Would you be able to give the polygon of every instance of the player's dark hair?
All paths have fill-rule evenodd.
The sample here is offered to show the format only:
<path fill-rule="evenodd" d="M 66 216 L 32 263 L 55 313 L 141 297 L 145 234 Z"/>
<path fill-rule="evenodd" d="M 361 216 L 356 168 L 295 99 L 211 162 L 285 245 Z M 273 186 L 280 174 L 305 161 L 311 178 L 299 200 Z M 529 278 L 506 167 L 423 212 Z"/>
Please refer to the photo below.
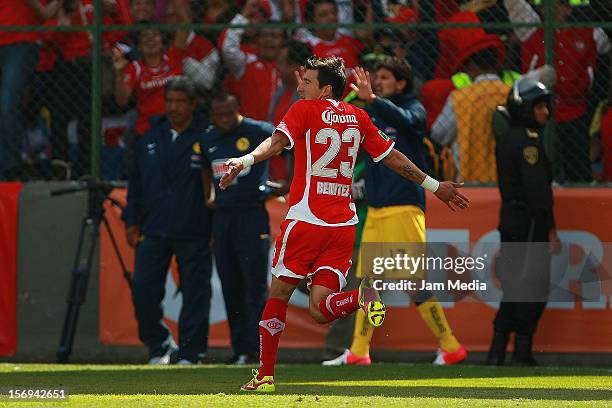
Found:
<path fill-rule="evenodd" d="M 398 81 L 402 80 L 406 80 L 406 85 L 401 93 L 407 93 L 413 91 L 413 76 L 412 69 L 409 63 L 404 59 L 393 56 L 384 59 L 376 64 L 375 71 L 376 71 L 382 68 L 389 70 Z"/>
<path fill-rule="evenodd" d="M 296 65 L 301 66 L 305 65 L 307 60 L 312 56 L 312 48 L 307 44 L 300 41 L 294 40 L 288 40 L 282 48 L 287 48 L 287 62 L 292 65 Z"/>
<path fill-rule="evenodd" d="M 164 97 L 171 91 L 175 91 L 184 93 L 191 101 L 195 100 L 197 98 L 197 94 L 195 85 L 189 77 L 185 76 L 174 76 L 169 79 L 166 85 L 164 92 Z"/>
<path fill-rule="evenodd" d="M 304 20 L 307 22 L 314 22 L 314 18 L 315 10 L 316 6 L 323 4 L 332 4 L 337 12 L 337 5 L 335 0 L 309 0 L 306 4 L 304 11 Z"/>
<path fill-rule="evenodd" d="M 346 86 L 346 73 L 343 59 L 339 57 L 330 57 L 324 58 L 312 57 L 307 60 L 305 68 L 308 70 L 316 70 L 319 84 L 319 88 L 328 85 L 332 86 L 332 94 L 335 99 L 341 100 Z"/>

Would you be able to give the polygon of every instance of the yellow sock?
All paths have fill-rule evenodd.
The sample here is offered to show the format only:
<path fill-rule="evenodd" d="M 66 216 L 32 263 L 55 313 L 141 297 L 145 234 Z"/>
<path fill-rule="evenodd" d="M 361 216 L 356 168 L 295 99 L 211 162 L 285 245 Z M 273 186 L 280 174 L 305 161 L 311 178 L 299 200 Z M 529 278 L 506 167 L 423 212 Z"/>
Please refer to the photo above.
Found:
<path fill-rule="evenodd" d="M 421 304 L 417 307 L 421 316 L 435 336 L 437 337 L 441 348 L 451 353 L 457 351 L 461 346 L 453 334 L 451 329 L 447 321 L 442 307 L 439 301 L 434 297 Z"/>
<path fill-rule="evenodd" d="M 364 311 L 360 307 L 357 311 L 355 324 L 353 341 L 350 350 L 353 354 L 359 357 L 363 357 L 368 356 L 371 339 L 375 328 L 367 322 L 367 319 Z"/>

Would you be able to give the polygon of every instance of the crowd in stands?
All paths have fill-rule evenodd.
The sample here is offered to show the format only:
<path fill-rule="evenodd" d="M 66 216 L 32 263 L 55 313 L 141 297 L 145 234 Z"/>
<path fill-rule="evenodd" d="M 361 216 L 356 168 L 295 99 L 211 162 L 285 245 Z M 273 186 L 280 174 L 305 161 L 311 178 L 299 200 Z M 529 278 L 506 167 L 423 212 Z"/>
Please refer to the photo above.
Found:
<path fill-rule="evenodd" d="M 294 71 L 311 55 L 343 57 L 348 70 L 388 54 L 409 59 L 415 76 L 415 92 L 426 106 L 430 171 L 443 178 L 480 183 L 496 183 L 491 117 L 496 105 L 503 103 L 514 80 L 527 73 L 553 87 L 556 97 L 554 117 L 550 130 L 557 182 L 612 181 L 612 87 L 610 77 L 610 28 L 565 28 L 554 31 L 554 63 L 545 66 L 544 29 L 540 26 L 493 30 L 478 28 L 413 29 L 398 24 L 415 23 L 542 22 L 544 10 L 541 1 L 519 0 L 101 0 L 103 25 L 140 25 L 138 30 L 104 30 L 101 96 L 103 103 L 102 171 L 105 178 L 125 179 L 130 147 L 149 129 L 150 119 L 163 113 L 163 89 L 170 77 L 183 74 L 191 78 L 197 86 L 205 116 L 210 97 L 225 90 L 238 97 L 241 115 L 276 124 L 296 99 Z M 91 147 L 93 31 L 73 29 L 94 24 L 94 0 L 4 0 L 0 12 L 0 25 L 65 27 L 58 31 L 0 31 L 0 179 L 77 178 L 89 172 Z M 612 0 L 558 0 L 551 11 L 554 22 L 611 21 Z M 300 27 L 300 23 L 373 23 L 386 22 L 390 25 L 376 30 L 362 24 L 356 28 Z M 197 29 L 172 31 L 158 27 L 159 23 L 197 23 Z M 248 25 L 270 22 L 297 23 L 295 30 L 272 27 L 254 29 Z M 271 178 L 283 178 L 284 162 L 271 162 Z"/>

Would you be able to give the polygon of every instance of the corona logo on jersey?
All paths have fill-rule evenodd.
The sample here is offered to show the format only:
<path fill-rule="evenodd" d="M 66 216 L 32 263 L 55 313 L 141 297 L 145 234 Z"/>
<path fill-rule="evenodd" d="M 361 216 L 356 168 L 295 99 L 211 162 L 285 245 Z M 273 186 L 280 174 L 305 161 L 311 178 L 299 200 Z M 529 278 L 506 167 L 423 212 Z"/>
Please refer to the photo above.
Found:
<path fill-rule="evenodd" d="M 330 109 L 326 109 L 321 113 L 321 118 L 323 122 L 329 125 L 333 125 L 335 123 L 352 123 L 357 124 L 358 122 L 356 116 L 352 114 L 344 115 L 340 115 L 334 112 Z"/>

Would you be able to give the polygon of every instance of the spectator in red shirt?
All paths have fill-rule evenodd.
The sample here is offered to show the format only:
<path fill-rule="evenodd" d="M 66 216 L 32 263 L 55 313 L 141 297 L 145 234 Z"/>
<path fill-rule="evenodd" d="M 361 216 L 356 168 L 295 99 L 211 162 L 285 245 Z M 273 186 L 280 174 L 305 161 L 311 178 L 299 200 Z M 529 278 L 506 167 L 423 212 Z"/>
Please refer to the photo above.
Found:
<path fill-rule="evenodd" d="M 288 40 L 282 47 L 278 56 L 277 67 L 280 76 L 281 82 L 275 94 L 266 120 L 276 127 L 292 104 L 300 98 L 297 92 L 297 81 L 294 73 L 301 67 L 305 65 L 306 61 L 312 56 L 312 49 L 309 45 L 296 40 Z"/>
<path fill-rule="evenodd" d="M 138 138 L 151 127 L 149 121 L 151 117 L 163 114 L 164 110 L 164 103 L 163 94 L 165 85 L 172 76 L 182 75 L 182 65 L 186 55 L 186 44 L 189 33 L 184 30 L 178 30 L 175 35 L 173 44 L 165 53 L 162 34 L 158 29 L 148 28 L 137 33 L 136 42 L 141 59 L 130 63 L 120 50 L 116 48 L 113 51 L 113 65 L 116 73 L 115 88 L 115 98 L 118 105 L 123 106 L 127 105 L 133 95 L 136 99 L 136 108 L 138 112 L 138 116 L 135 127 L 135 133 Z M 172 3 L 181 22 L 189 22 L 188 14 L 185 9 L 183 0 L 172 0 Z M 141 25 L 147 22 L 140 22 Z"/>
<path fill-rule="evenodd" d="M 269 112 L 272 97 L 276 92 L 280 82 L 279 75 L 275 65 L 282 45 L 285 39 L 284 31 L 277 29 L 263 29 L 258 31 L 255 41 L 256 54 L 245 52 L 241 47 L 241 42 L 245 29 L 227 29 L 222 44 L 222 51 L 223 59 L 231 75 L 228 87 L 230 92 L 238 98 L 240 103 L 240 113 L 244 116 L 257 120 L 266 120 Z M 251 6 L 247 2 L 247 7 L 233 18 L 231 24 L 247 24 L 251 21 L 245 16 L 251 13 L 246 8 Z"/>
<path fill-rule="evenodd" d="M 22 139 L 24 132 L 22 104 L 23 92 L 37 65 L 39 33 L 33 32 L 22 32 L 0 31 L 0 180 L 5 179 L 9 180 L 18 177 Z M 56 14 L 61 4 L 57 1 L 21 0 L 3 0 L 0 9 L 0 25 L 14 26 L 33 25 L 39 25 Z"/>
<path fill-rule="evenodd" d="M 129 12 L 132 24 L 139 21 L 153 21 L 155 16 L 155 10 L 156 0 L 129 0 Z"/>
<path fill-rule="evenodd" d="M 305 66 L 306 61 L 312 56 L 312 50 L 310 46 L 296 40 L 289 40 L 282 47 L 278 58 L 277 67 L 281 81 L 280 85 L 273 97 L 269 112 L 266 120 L 271 123 L 276 127 L 280 122 L 285 114 L 293 103 L 299 99 L 297 91 L 297 80 L 294 73 L 302 66 Z M 269 172 L 271 180 L 287 180 L 287 167 L 285 157 L 281 156 L 275 156 L 269 159 Z"/>
<path fill-rule="evenodd" d="M 219 54 L 214 46 L 210 41 L 190 30 L 186 42 L 186 57 L 183 62 L 183 73 L 191 79 L 199 90 L 203 90 L 210 91 L 215 83 L 217 76 L 217 72 L 220 62 Z M 173 6 L 169 3 L 166 16 L 168 23 L 179 23 L 179 17 L 175 11 Z M 193 12 L 191 3 L 187 1 L 185 7 L 190 22 L 193 22 Z"/>
<path fill-rule="evenodd" d="M 156 0 L 110 0 L 115 2 L 116 12 L 120 20 L 119 24 L 132 24 L 139 21 L 153 21 L 158 22 L 155 15 L 156 5 Z M 113 44 L 119 42 L 131 45 L 132 40 L 131 33 L 127 31 L 117 31 L 110 33 L 111 32 L 104 33 L 108 36 L 109 34 L 113 36 Z"/>
<path fill-rule="evenodd" d="M 238 9 L 232 0 L 204 0 L 204 8 L 202 16 L 202 22 L 204 25 L 224 23 L 229 23 L 235 15 Z M 222 30 L 214 29 L 216 30 L 209 29 L 208 28 L 204 34 L 208 40 L 215 44 L 219 44 L 219 38 Z"/>
<path fill-rule="evenodd" d="M 346 68 L 352 68 L 358 64 L 359 60 L 359 54 L 363 51 L 364 47 L 361 43 L 354 38 L 344 34 L 334 28 L 326 28 L 322 29 L 317 29 L 312 32 L 301 28 L 296 34 L 296 39 L 308 43 L 313 49 L 313 54 L 318 57 L 329 57 L 336 56 L 344 58 Z M 305 7 L 304 13 L 306 22 L 323 23 L 331 24 L 338 23 L 338 6 L 334 0 L 309 0 Z"/>
<path fill-rule="evenodd" d="M 555 31 L 554 48 L 557 82 L 554 90 L 557 97 L 553 118 L 559 143 L 559 158 L 563 173 L 561 180 L 575 182 L 591 182 L 591 169 L 589 153 L 590 145 L 589 127 L 590 121 L 587 110 L 587 102 L 591 94 L 591 89 L 598 53 L 604 55 L 610 51 L 610 40 L 601 28 L 564 28 Z M 545 64 L 544 51 L 544 29 L 532 27 L 521 27 L 514 30 L 521 43 L 522 71 L 526 72 Z M 533 22 L 538 23 L 542 20 L 526 0 L 503 0 L 512 22 Z M 555 3 L 554 12 L 555 21 L 560 23 L 570 19 L 573 9 L 567 0 L 560 0 Z"/>
<path fill-rule="evenodd" d="M 77 124 L 78 160 L 74 161 L 72 173 L 77 177 L 88 172 L 90 166 L 91 120 L 91 65 L 92 34 L 87 30 L 64 32 L 46 32 L 43 36 L 46 43 L 57 49 L 57 58 L 52 72 L 53 83 L 49 92 L 53 94 L 52 99 L 60 99 L 50 104 L 52 119 L 51 142 L 53 159 L 68 163 L 76 159 L 70 155 L 68 129 L 70 122 L 76 118 Z M 46 24 L 50 26 L 77 27 L 93 24 L 93 0 L 65 0 L 59 10 L 56 19 L 51 20 Z M 118 17 L 116 0 L 103 0 L 103 24 L 119 24 L 124 22 Z M 105 47 L 110 50 L 110 44 L 116 41 L 115 33 L 108 32 L 103 35 Z"/>

